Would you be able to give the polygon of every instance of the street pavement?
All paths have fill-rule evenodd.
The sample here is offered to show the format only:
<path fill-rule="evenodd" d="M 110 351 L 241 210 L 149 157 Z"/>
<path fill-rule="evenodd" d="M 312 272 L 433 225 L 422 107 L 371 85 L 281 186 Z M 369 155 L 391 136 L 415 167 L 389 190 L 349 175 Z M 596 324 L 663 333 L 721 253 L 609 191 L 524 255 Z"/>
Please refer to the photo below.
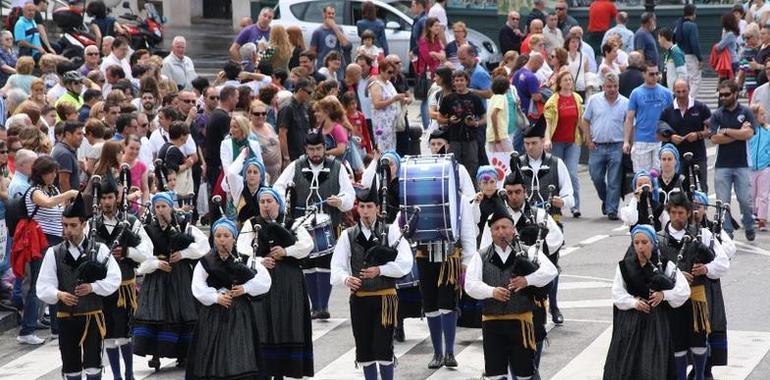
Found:
<path fill-rule="evenodd" d="M 602 368 L 611 336 L 612 304 L 610 289 L 616 263 L 622 258 L 630 241 L 628 229 L 619 222 L 610 221 L 601 214 L 601 205 L 584 165 L 579 170 L 582 218 L 575 219 L 568 215 L 564 215 L 566 245 L 561 254 L 561 272 L 559 304 L 566 320 L 562 326 L 549 325 L 548 343 L 542 358 L 541 373 L 543 379 L 587 380 L 601 378 Z M 722 280 L 728 319 L 729 366 L 714 368 L 716 379 L 738 380 L 742 379 L 761 380 L 770 378 L 770 325 L 765 317 L 770 314 L 770 305 L 764 292 L 770 288 L 770 232 L 758 232 L 755 242 L 747 242 L 742 231 L 736 231 L 738 251 L 727 276 Z M 483 370 L 483 355 L 480 330 L 459 328 L 457 333 L 456 356 L 460 366 L 455 369 L 428 370 L 427 364 L 433 354 L 425 320 L 409 319 L 405 321 L 406 342 L 394 344 L 397 360 L 396 379 L 464 380 L 480 378 Z M 314 355 L 316 379 L 337 380 L 362 378 L 361 371 L 354 366 L 354 344 L 349 317 L 348 293 L 345 289 L 335 288 L 331 298 L 331 320 L 313 322 Z M 47 338 L 44 346 L 20 346 L 15 342 L 16 329 L 0 335 L 0 379 L 59 379 L 61 369 L 57 342 L 45 331 L 38 332 Z M 163 369 L 155 374 L 147 365 L 147 359 L 135 356 L 135 379 L 181 379 L 185 374 L 170 360 L 162 360 Z M 224 46 L 221 41 L 229 40 L 230 34 L 223 32 L 217 38 L 216 54 L 190 55 L 210 74 L 222 61 Z M 713 107 L 716 103 L 716 80 L 707 78 L 698 98 Z M 713 167 L 715 148 L 709 148 L 709 188 L 713 189 Z M 409 109 L 411 122 L 417 123 L 418 109 L 415 104 Z M 104 379 L 112 379 L 110 368 L 105 368 Z M 204 31 L 199 29 L 190 32 L 199 37 Z M 188 36 L 188 45 L 196 46 L 192 39 Z M 738 210 L 737 203 L 733 200 L 733 210 Z"/>

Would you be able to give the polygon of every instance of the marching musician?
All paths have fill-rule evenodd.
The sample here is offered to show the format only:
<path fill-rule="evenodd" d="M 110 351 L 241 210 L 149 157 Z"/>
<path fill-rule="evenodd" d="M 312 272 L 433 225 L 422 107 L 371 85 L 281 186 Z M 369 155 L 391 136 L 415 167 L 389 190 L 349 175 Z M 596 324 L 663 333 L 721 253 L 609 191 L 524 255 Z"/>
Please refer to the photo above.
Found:
<path fill-rule="evenodd" d="M 476 177 L 476 182 L 479 187 L 479 192 L 475 194 L 474 203 L 476 210 L 476 222 L 478 227 L 477 246 L 481 241 L 482 233 L 489 217 L 496 208 L 498 204 L 505 205 L 505 201 L 500 196 L 497 186 L 497 171 L 492 165 L 484 165 L 479 167 Z"/>
<path fill-rule="evenodd" d="M 445 129 L 439 128 L 435 128 L 431 133 L 429 137 L 429 144 L 432 155 L 442 155 L 448 153 L 449 145 L 448 134 Z M 474 198 L 476 194 L 473 182 L 465 166 L 458 162 L 457 166 L 459 183 L 458 184 L 459 189 L 466 203 Z"/>
<path fill-rule="evenodd" d="M 668 222 L 669 217 L 665 209 L 664 204 L 660 199 L 660 193 L 657 178 L 645 169 L 640 169 L 635 173 L 630 186 L 634 189 L 634 196 L 630 199 L 629 203 L 621 208 L 620 213 L 620 217 L 624 224 L 632 229 L 639 224 L 645 224 L 652 225 L 656 231 L 661 231 L 663 226 Z"/>
<path fill-rule="evenodd" d="M 400 155 L 394 150 L 389 150 L 384 152 L 378 160 L 373 160 L 365 170 L 362 177 L 362 183 L 369 184 L 376 180 L 380 185 L 380 189 L 386 188 L 384 202 L 380 193 L 381 209 L 383 202 L 386 209 L 385 222 L 389 224 L 394 222 L 400 210 L 400 191 L 399 180 L 401 161 Z M 416 267 L 412 266 L 412 274 L 396 281 L 396 288 L 398 296 L 398 315 L 395 331 L 395 340 L 399 342 L 405 341 L 405 333 L 403 321 L 406 318 L 423 318 L 422 303 L 422 298 L 416 273 Z M 383 180 L 382 175 L 389 175 L 389 181 Z"/>
<path fill-rule="evenodd" d="M 121 270 L 105 245 L 87 238 L 85 231 L 87 216 L 82 194 L 79 193 L 74 202 L 66 207 L 62 215 L 62 224 L 65 241 L 48 249 L 43 259 L 36 287 L 37 296 L 45 303 L 57 306 L 57 316 L 59 320 L 59 346 L 62 363 L 62 372 L 66 380 L 81 379 L 84 371 L 88 380 L 101 379 L 102 366 L 101 361 L 102 342 L 105 335 L 105 318 L 103 312 L 103 300 L 119 288 L 121 281 Z"/>
<path fill-rule="evenodd" d="M 237 214 L 237 219 L 240 226 L 250 218 L 259 214 L 259 205 L 258 194 L 260 190 L 267 185 L 266 171 L 263 162 L 255 157 L 249 157 L 249 150 L 243 147 L 241 152 L 229 167 L 224 168 L 226 175 L 226 181 L 223 181 L 223 190 L 228 192 L 228 194 Z"/>
<path fill-rule="evenodd" d="M 692 215 L 692 204 L 683 192 L 674 192 L 669 198 L 667 209 L 671 221 L 664 228 L 669 248 L 667 258 L 676 264 L 690 285 L 691 291 L 690 299 L 672 313 L 671 329 L 673 337 L 677 373 L 679 380 L 687 380 L 688 350 L 692 354 L 696 378 L 703 379 L 707 356 L 707 337 L 711 330 L 705 284 L 707 279 L 717 279 L 725 275 L 729 267 L 729 260 L 720 243 L 712 235 L 710 231 L 697 225 L 692 227 L 688 223 Z"/>
<path fill-rule="evenodd" d="M 661 169 L 658 179 L 660 190 L 664 198 L 662 203 L 665 204 L 669 196 L 674 192 L 680 192 L 689 191 L 685 182 L 685 176 L 680 173 L 680 157 L 678 149 L 672 144 L 669 143 L 662 146 L 658 153 Z"/>
<path fill-rule="evenodd" d="M 356 362 L 362 366 L 365 380 L 377 380 L 378 364 L 381 379 L 390 380 L 394 379 L 394 355 L 393 348 L 394 328 L 397 321 L 397 295 L 395 287 L 395 279 L 402 277 L 409 273 L 413 264 L 412 253 L 406 240 L 402 237 L 397 224 L 389 224 L 378 221 L 380 201 L 376 184 L 359 193 L 357 210 L 360 217 L 358 224 L 343 231 L 333 253 L 331 267 L 331 280 L 334 285 L 344 285 L 351 290 L 350 301 L 351 321 L 356 347 Z"/>
<path fill-rule="evenodd" d="M 683 274 L 664 252 L 669 250 L 665 237 L 659 241 L 654 228 L 646 224 L 640 224 L 631 229 L 631 253 L 618 263 L 612 287 L 614 311 L 612 336 L 604 368 L 604 380 L 634 379 L 649 380 L 672 379 L 676 377 L 674 367 L 673 358 L 671 310 L 680 310 L 690 295 L 690 289 Z"/>
<path fill-rule="evenodd" d="M 257 327 L 259 316 L 255 311 L 257 307 L 257 301 L 254 297 L 267 293 L 271 287 L 271 279 L 268 272 L 258 259 L 238 254 L 235 247 L 238 231 L 235 223 L 224 217 L 213 223 L 214 246 L 209 253 L 202 257 L 195 266 L 191 286 L 192 293 L 202 305 L 190 347 L 186 374 L 189 379 L 244 379 L 261 378 L 263 371 L 262 351 L 260 345 L 260 334 Z"/>
<path fill-rule="evenodd" d="M 288 186 L 293 183 L 294 193 L 290 200 L 292 206 L 291 217 L 297 218 L 306 214 L 315 212 L 329 215 L 335 235 L 339 235 L 337 230 L 342 223 L 342 213 L 351 210 L 354 204 L 355 192 L 347 172 L 340 161 L 326 155 L 326 150 L 323 133 L 311 132 L 305 138 L 305 154 L 289 164 L 278 178 L 273 187 L 279 194 L 285 194 Z M 330 276 L 331 253 L 308 259 L 303 266 L 312 305 L 311 317 L 321 319 L 329 319 L 328 302 L 331 293 Z"/>
<path fill-rule="evenodd" d="M 492 244 L 482 248 L 472 257 L 466 273 L 465 290 L 474 298 L 484 300 L 482 324 L 485 376 L 490 379 L 507 379 L 509 367 L 516 379 L 532 379 L 535 374 L 534 356 L 536 348 L 533 321 L 534 300 L 530 294 L 521 290 L 529 286 L 543 287 L 549 284 L 557 274 L 557 270 L 543 252 L 536 252 L 532 248 L 527 255 L 512 242 L 515 238 L 515 224 L 511 215 L 503 206 L 498 206 L 487 221 L 491 230 Z M 531 263 L 536 259 L 540 266 L 531 274 L 523 275 L 515 270 L 523 264 L 517 260 L 525 260 Z"/>
<path fill-rule="evenodd" d="M 124 203 L 124 210 L 118 210 L 118 189 L 111 177 L 105 177 L 100 184 L 99 197 L 100 213 L 88 222 L 94 224 L 96 240 L 108 247 L 120 268 L 121 282 L 119 290 L 103 300 L 106 325 L 106 334 L 104 345 L 114 378 L 121 378 L 120 358 L 122 357 L 125 364 L 125 379 L 133 379 L 133 346 L 131 338 L 131 321 L 138 304 L 135 276 L 135 271 L 139 264 L 151 257 L 153 249 L 152 243 L 137 218 L 128 213 L 128 203 Z"/>
<path fill-rule="evenodd" d="M 712 366 L 727 366 L 727 335 L 726 330 L 727 326 L 725 306 L 720 279 L 709 278 L 705 283 L 706 289 L 706 299 L 708 303 L 711 332 L 708 336 L 708 356 L 704 373 L 705 378 L 712 378 Z M 693 194 L 693 213 L 694 225 L 698 225 L 709 230 L 716 238 L 711 240 L 712 244 L 717 241 L 721 244 L 723 249 L 730 260 L 734 257 L 736 250 L 735 244 L 725 230 L 721 228 L 720 217 L 713 221 L 708 220 L 706 213 L 706 207 L 708 203 L 708 196 L 702 192 L 696 190 Z M 724 216 L 725 210 L 723 205 L 720 213 L 718 209 L 718 215 Z"/>
<path fill-rule="evenodd" d="M 169 192 L 159 192 L 152 197 L 151 202 L 154 217 L 152 222 L 144 227 L 153 247 L 153 257 L 141 263 L 136 273 L 144 275 L 137 310 L 134 317 L 134 353 L 141 356 L 152 355 L 149 365 L 159 371 L 160 365 L 160 357 L 177 358 L 177 366 L 184 366 L 193 329 L 198 317 L 198 304 L 191 291 L 191 285 L 194 262 L 208 252 L 208 239 L 198 228 L 179 220 L 174 210 L 175 204 Z"/>
<path fill-rule="evenodd" d="M 262 352 L 271 359 L 265 362 L 262 373 L 269 377 L 280 378 L 284 376 L 293 378 L 312 377 L 314 373 L 313 356 L 312 328 L 308 295 L 300 262 L 307 257 L 314 247 L 313 241 L 308 231 L 286 215 L 285 205 L 282 197 L 271 187 L 262 187 L 257 196 L 259 213 L 244 222 L 237 240 L 237 250 L 242 256 L 251 257 L 268 269 L 272 282 L 270 292 L 265 295 L 258 307 L 257 326 L 260 333 Z"/>
<path fill-rule="evenodd" d="M 560 218 L 561 209 L 571 209 L 574 217 L 580 217 L 580 212 L 573 208 L 575 200 L 570 174 L 562 160 L 544 150 L 544 138 L 546 130 L 546 122 L 542 116 L 533 126 L 523 132 L 524 138 L 525 154 L 519 156 L 520 167 L 524 180 L 524 186 L 528 194 L 530 203 L 550 203 L 551 214 L 561 228 Z M 549 306 L 553 322 L 561 325 L 564 321 L 563 315 L 558 307 L 557 298 L 559 277 L 557 274 L 549 291 Z M 558 262 L 558 250 L 549 254 L 555 258 L 554 263 Z"/>

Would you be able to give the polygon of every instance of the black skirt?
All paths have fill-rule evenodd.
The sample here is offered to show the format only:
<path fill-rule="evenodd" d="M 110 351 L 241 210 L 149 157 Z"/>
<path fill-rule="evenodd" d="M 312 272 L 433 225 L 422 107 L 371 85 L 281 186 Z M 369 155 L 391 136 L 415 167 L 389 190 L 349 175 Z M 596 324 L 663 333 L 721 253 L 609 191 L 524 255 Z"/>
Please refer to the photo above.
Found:
<path fill-rule="evenodd" d="M 157 270 L 144 276 L 135 317 L 136 321 L 146 323 L 164 323 L 168 324 L 193 322 L 197 320 L 199 304 L 192 294 L 191 286 L 194 263 L 188 260 L 183 260 L 172 265 L 171 273 Z"/>
<path fill-rule="evenodd" d="M 257 318 L 256 301 L 247 296 L 236 297 L 229 309 L 217 304 L 200 308 L 199 322 L 196 326 L 187 359 L 186 374 L 189 379 L 259 379 L 262 366 L 262 359 L 259 334 L 255 327 Z"/>
<path fill-rule="evenodd" d="M 288 259 L 284 262 L 279 261 L 274 268 L 269 270 L 272 279 L 271 290 L 255 305 L 257 312 L 256 324 L 261 340 L 262 350 L 265 361 L 263 373 L 268 376 L 286 376 L 295 378 L 312 377 L 314 373 L 312 331 L 309 302 L 302 270 L 295 260 Z"/>
<path fill-rule="evenodd" d="M 129 300 L 127 305 L 118 307 L 119 292 L 124 291 L 125 287 L 121 286 L 118 291 L 108 296 L 103 298 L 103 310 L 105 318 L 105 322 L 106 332 L 105 339 L 131 338 L 131 327 L 133 323 L 133 315 L 134 311 Z M 133 283 L 129 286 L 136 286 Z"/>
<path fill-rule="evenodd" d="M 725 308 L 720 279 L 712 280 L 710 279 L 706 281 L 706 296 L 708 304 L 711 329 L 711 334 L 709 334 L 708 339 L 710 350 L 710 363 L 715 366 L 723 366 L 727 365 L 728 350 L 727 339 L 727 325 Z"/>
<path fill-rule="evenodd" d="M 673 380 L 677 378 L 674 360 L 669 313 L 671 309 L 666 303 L 652 309 L 648 315 L 634 309 L 623 311 L 614 308 L 613 329 L 612 337 L 604 368 L 604 380 L 624 380 L 628 379 L 643 380 L 662 380 L 669 379 Z"/>

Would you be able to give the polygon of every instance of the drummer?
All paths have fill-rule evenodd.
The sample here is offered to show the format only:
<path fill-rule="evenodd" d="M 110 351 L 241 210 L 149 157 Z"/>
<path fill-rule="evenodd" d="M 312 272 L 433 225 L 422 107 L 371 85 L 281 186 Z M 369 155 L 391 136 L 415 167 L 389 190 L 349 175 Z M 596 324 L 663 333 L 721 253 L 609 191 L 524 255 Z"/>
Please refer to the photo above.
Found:
<path fill-rule="evenodd" d="M 305 137 L 305 154 L 289 164 L 280 175 L 273 187 L 278 193 L 285 196 L 287 185 L 293 184 L 295 190 L 290 200 L 292 217 L 296 219 L 315 211 L 317 215 L 311 216 L 310 221 L 324 220 L 328 215 L 335 240 L 339 233 L 337 229 L 341 225 L 342 213 L 353 209 L 355 192 L 347 172 L 339 160 L 327 156 L 323 133 L 312 132 Z M 315 257 L 313 252 L 303 266 L 307 286 L 311 301 L 311 316 L 315 319 L 329 319 L 328 303 L 331 291 L 330 278 L 330 264 L 333 247 L 326 247 L 322 255 Z M 320 246 L 317 240 L 316 247 Z"/>
<path fill-rule="evenodd" d="M 441 155 L 448 154 L 449 143 L 446 130 L 441 128 L 437 128 L 429 135 L 429 145 L 431 150 L 431 154 L 436 155 Z M 476 193 L 472 179 L 464 166 L 458 162 L 457 166 L 459 183 L 458 186 L 463 197 L 466 201 L 465 203 L 475 198 Z"/>

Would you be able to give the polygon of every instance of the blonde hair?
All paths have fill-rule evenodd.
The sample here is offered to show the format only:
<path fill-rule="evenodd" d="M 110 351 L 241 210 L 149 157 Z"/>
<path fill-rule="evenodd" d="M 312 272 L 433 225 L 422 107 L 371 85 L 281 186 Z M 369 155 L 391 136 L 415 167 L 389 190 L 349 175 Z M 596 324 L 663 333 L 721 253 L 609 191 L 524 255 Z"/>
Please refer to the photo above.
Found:
<path fill-rule="evenodd" d="M 331 95 L 320 99 L 315 103 L 313 108 L 325 112 L 332 121 L 342 124 L 347 130 L 353 130 L 353 128 L 347 117 L 347 112 L 337 97 Z"/>
<path fill-rule="evenodd" d="M 89 118 L 92 118 L 96 119 L 101 120 L 101 117 L 99 117 L 100 112 L 102 115 L 104 112 L 104 108 L 105 102 L 103 101 L 99 101 L 92 105 L 91 109 L 89 113 Z"/>
<path fill-rule="evenodd" d="M 290 44 L 295 48 L 299 48 L 304 51 L 306 47 L 304 39 L 301 28 L 299 26 L 291 25 L 286 30 Z"/>
<path fill-rule="evenodd" d="M 244 134 L 244 138 L 248 139 L 248 137 L 251 131 L 251 125 L 248 119 L 242 114 L 236 114 L 232 117 L 232 121 L 235 122 L 238 127 L 242 132 Z"/>
<path fill-rule="evenodd" d="M 59 62 L 61 58 L 54 54 L 46 53 L 41 56 L 39 61 L 39 65 L 40 69 L 43 73 L 51 73 L 56 71 L 56 67 Z"/>
<path fill-rule="evenodd" d="M 515 62 L 518 57 L 519 57 L 519 53 L 517 51 L 513 50 L 509 50 L 504 54 L 503 59 L 503 63 L 505 64 L 506 63 Z"/>
<path fill-rule="evenodd" d="M 288 61 L 292 54 L 292 45 L 289 40 L 289 36 L 286 29 L 281 25 L 275 25 L 271 27 L 269 46 L 276 48 L 275 56 L 278 61 Z"/>
<path fill-rule="evenodd" d="M 529 40 L 529 46 L 531 51 L 535 51 L 534 47 L 540 43 L 544 43 L 545 41 L 543 34 L 532 34 Z"/>
<path fill-rule="evenodd" d="M 34 71 L 35 63 L 33 58 L 29 56 L 24 56 L 18 58 L 15 68 L 16 68 L 18 74 L 25 75 L 30 75 Z"/>
<path fill-rule="evenodd" d="M 162 79 L 158 84 L 158 88 L 161 100 L 162 100 L 165 95 L 170 94 L 178 94 L 178 88 L 176 82 L 170 79 Z"/>

